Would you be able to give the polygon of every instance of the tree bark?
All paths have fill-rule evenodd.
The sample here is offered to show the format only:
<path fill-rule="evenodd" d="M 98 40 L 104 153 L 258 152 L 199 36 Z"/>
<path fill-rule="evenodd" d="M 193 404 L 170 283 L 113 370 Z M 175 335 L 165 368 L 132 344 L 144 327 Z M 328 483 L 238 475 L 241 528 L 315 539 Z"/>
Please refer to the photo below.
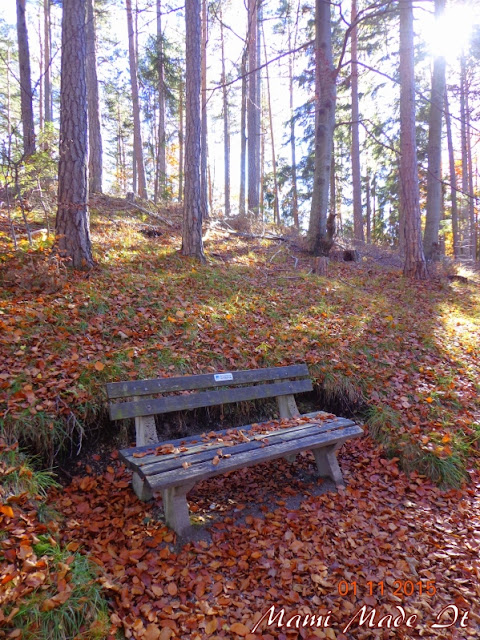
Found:
<path fill-rule="evenodd" d="M 134 165 L 136 168 L 136 173 L 138 185 L 138 191 L 140 198 L 147 199 L 147 194 L 143 150 L 140 116 L 140 106 L 137 73 L 137 65 L 135 39 L 133 23 L 132 4 L 132 0 L 126 0 L 127 23 L 128 27 L 129 53 L 129 62 L 131 83 L 133 110 L 134 134 Z"/>
<path fill-rule="evenodd" d="M 412 0 L 400 0 L 400 161 L 401 205 L 403 209 L 403 214 L 405 233 L 405 257 L 404 274 L 415 279 L 424 279 L 427 275 L 426 264 L 423 250 L 421 233 L 420 200 L 418 176 L 415 125 L 415 94 L 413 12 Z"/>
<path fill-rule="evenodd" d="M 327 218 L 329 203 L 329 191 L 333 157 L 333 139 L 335 123 L 336 88 L 336 74 L 333 63 L 331 32 L 331 4 L 326 0 L 316 0 L 315 28 L 315 160 L 314 181 L 308 234 L 307 239 L 309 249 L 313 254 L 327 256 L 333 243 L 333 236 L 335 228 L 335 221 L 333 217 L 327 225 Z"/>
<path fill-rule="evenodd" d="M 361 173 L 359 131 L 359 106 L 358 83 L 358 29 L 356 25 L 357 15 L 357 0 L 352 0 L 351 9 L 351 24 L 356 26 L 352 27 L 351 36 L 351 90 L 352 112 L 352 177 L 353 199 L 354 237 L 357 240 L 363 242 L 365 238 L 364 236 L 362 206 Z"/>
<path fill-rule="evenodd" d="M 200 0 L 186 0 L 185 9 L 186 31 L 186 130 L 185 153 L 185 184 L 184 215 L 182 241 L 182 255 L 193 256 L 204 263 L 205 259 L 202 238 L 202 196 L 200 171 L 201 153 L 201 106 L 200 102 L 201 86 L 201 45 L 202 41 L 201 24 L 201 11 Z"/>
<path fill-rule="evenodd" d="M 56 236 L 56 247 L 60 256 L 66 259 L 75 268 L 89 269 L 93 264 L 89 227 L 89 216 L 87 204 L 88 121 L 87 110 L 86 63 L 86 0 L 63 0 L 60 116 L 60 154 L 58 176 L 58 205 L 55 230 Z"/>
<path fill-rule="evenodd" d="M 469 86 L 467 81 L 466 85 L 465 104 L 466 131 L 467 155 L 468 181 L 468 199 L 469 225 L 471 252 L 471 257 L 474 262 L 477 256 L 477 235 L 475 211 L 475 197 L 473 183 L 473 164 L 472 155 L 471 132 L 470 119 L 471 113 L 469 105 Z"/>
<path fill-rule="evenodd" d="M 372 223 L 371 200 L 371 193 L 370 176 L 367 172 L 366 183 L 366 240 L 369 245 L 371 242 L 371 232 Z"/>
<path fill-rule="evenodd" d="M 260 179 L 259 174 L 260 125 L 260 95 L 257 70 L 258 64 L 258 49 L 257 45 L 258 37 L 258 22 L 259 0 L 248 0 L 248 65 L 249 69 L 248 88 L 247 116 L 248 172 L 248 210 L 258 217 L 260 201 L 259 194 Z"/>
<path fill-rule="evenodd" d="M 184 85 L 183 81 L 180 81 L 179 90 L 179 132 L 178 136 L 179 144 L 179 197 L 178 195 L 179 202 L 183 202 L 184 196 Z"/>
<path fill-rule="evenodd" d="M 442 152 L 442 130 L 444 99 L 446 86 L 446 62 L 444 56 L 437 56 L 434 61 L 431 91 L 429 118 L 429 127 L 427 153 L 428 158 L 426 220 L 424 235 L 424 247 L 426 259 L 432 259 L 438 255 L 440 221 L 442 217 L 442 181 L 441 170 L 442 164 L 441 160 Z M 435 17 L 437 21 L 443 16 L 445 7 L 445 0 L 435 0 Z"/>
<path fill-rule="evenodd" d="M 50 0 L 44 0 L 44 123 L 53 122 L 52 107 L 51 76 L 51 34 L 50 11 Z"/>
<path fill-rule="evenodd" d="M 17 26 L 18 50 L 20 74 L 21 96 L 21 114 L 23 133 L 23 145 L 25 160 L 35 153 L 35 138 L 33 104 L 33 94 L 31 82 L 31 76 L 29 46 L 25 10 L 26 0 L 16 0 Z"/>
<path fill-rule="evenodd" d="M 242 58 L 241 69 L 242 80 L 241 93 L 240 135 L 240 184 L 239 207 L 239 215 L 245 215 L 246 211 L 246 157 L 247 147 L 246 124 L 247 98 L 247 71 L 248 49 L 247 45 L 248 37 L 248 33 Z"/>
<path fill-rule="evenodd" d="M 292 52 L 289 56 L 289 87 L 290 109 L 290 136 L 291 158 L 292 203 L 292 214 L 294 222 L 294 226 L 299 230 L 298 194 L 297 185 L 296 148 L 296 144 L 294 110 L 294 97 L 293 84 L 295 57 Z M 288 36 L 289 49 L 292 50 L 291 41 L 291 26 L 289 20 L 288 27 L 289 31 Z"/>
<path fill-rule="evenodd" d="M 271 103 L 270 82 L 268 66 L 267 65 L 266 70 L 267 96 L 271 145 L 273 178 L 274 180 L 274 223 L 280 225 L 279 198 L 279 193 L 277 175 L 277 168 L 275 148 L 275 140 L 273 122 L 272 108 Z M 262 24 L 262 30 L 265 60 L 267 60 L 266 44 L 264 30 Z"/>
<path fill-rule="evenodd" d="M 458 203 L 457 198 L 457 180 L 455 168 L 455 161 L 450 114 L 449 109 L 448 94 L 445 90 L 445 114 L 449 163 L 450 186 L 451 192 L 451 212 L 452 224 L 453 246 L 454 257 L 457 258 L 459 255 Z"/>
<path fill-rule="evenodd" d="M 221 39 L 221 54 L 223 97 L 223 113 L 224 135 L 224 212 L 227 217 L 231 215 L 230 192 L 230 142 L 229 119 L 228 94 L 226 83 L 225 56 L 224 28 L 221 7 L 220 4 L 220 17 Z"/>
<path fill-rule="evenodd" d="M 96 46 L 96 35 L 94 5 L 94 0 L 87 0 L 87 27 L 86 31 L 87 43 L 86 73 L 87 85 L 88 116 L 89 134 L 89 194 L 102 193 L 102 173 L 103 169 L 102 156 L 102 143 L 99 98 L 97 71 Z"/>
<path fill-rule="evenodd" d="M 208 33 L 208 23 L 207 0 L 202 0 L 202 36 L 201 59 L 201 197 L 202 219 L 206 219 L 209 217 L 208 202 L 208 179 L 207 170 L 208 162 L 207 101 L 207 55 Z"/>
<path fill-rule="evenodd" d="M 467 93 L 466 66 L 465 54 L 462 52 L 460 63 L 460 107 L 461 151 L 462 173 L 462 187 L 460 217 L 460 255 L 465 258 L 469 258 L 471 253 L 466 246 L 470 244 L 470 237 L 468 205 L 468 196 L 469 186 L 468 167 L 467 120 L 466 97 Z"/>
<path fill-rule="evenodd" d="M 155 202 L 160 198 L 165 197 L 166 183 L 166 145 L 165 122 L 165 97 L 164 74 L 163 43 L 163 38 L 161 14 L 161 0 L 157 0 L 156 4 L 157 20 L 157 54 L 158 58 L 157 62 L 158 84 L 158 108 L 159 112 L 158 121 L 158 147 L 156 167 L 154 198 Z"/>

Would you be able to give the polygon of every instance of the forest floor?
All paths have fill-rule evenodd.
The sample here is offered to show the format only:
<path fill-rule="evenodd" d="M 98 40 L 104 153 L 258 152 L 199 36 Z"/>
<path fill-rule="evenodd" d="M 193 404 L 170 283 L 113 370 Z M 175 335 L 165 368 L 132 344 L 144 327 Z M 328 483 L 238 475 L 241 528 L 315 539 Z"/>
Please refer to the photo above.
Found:
<path fill-rule="evenodd" d="M 5 260 L 1 266 L 0 329 L 2 431 L 7 440 L 17 438 L 53 462 L 61 448 L 70 458 L 66 472 L 73 480 L 64 490 L 52 489 L 43 508 L 6 484 L 0 502 L 0 534 L 7 552 L 0 556 L 4 636 L 45 638 L 38 630 L 71 604 L 75 585 L 74 568 L 85 553 L 98 568 L 97 581 L 110 605 L 109 615 L 86 613 L 81 638 L 101 638 L 120 630 L 128 637 L 149 640 L 176 638 L 362 638 L 479 637 L 480 551 L 480 473 L 477 465 L 480 437 L 479 369 L 480 291 L 475 281 L 461 282 L 435 277 L 422 284 L 405 281 L 396 263 L 365 251 L 359 263 L 331 263 L 328 279 L 312 274 L 312 260 L 293 242 L 242 236 L 212 225 L 205 242 L 208 263 L 203 266 L 179 255 L 181 221 L 174 209 L 163 214 L 173 220 L 173 227 L 105 201 L 92 216 L 92 238 L 97 266 L 91 273 L 74 277 L 48 256 L 50 244 L 42 233 L 35 236 L 34 249 L 13 252 L 4 235 Z M 201 483 L 188 495 L 196 523 L 209 535 L 184 545 L 157 519 L 160 504 L 142 505 L 130 490 L 128 472 L 117 462 L 115 448 L 130 437 L 126 429 L 107 443 L 114 430 L 107 426 L 103 385 L 109 381 L 293 364 L 306 361 L 317 390 L 306 401 L 365 421 L 371 436 L 345 445 L 338 456 L 348 485 L 344 491 L 320 493 L 309 455 L 302 457 L 300 475 L 286 462 L 259 466 Z M 240 412 L 214 415 L 213 425 L 200 415 L 200 429 L 244 423 L 262 409 L 241 407 Z M 396 629 L 375 628 L 383 615 L 402 613 L 419 616 L 411 628 L 400 618 Z M 250 631 L 270 606 L 286 609 L 282 628 L 265 620 L 254 635 Z M 315 629 L 294 618 L 288 630 L 286 621 L 295 614 L 329 614 L 330 623 Z M 26 624 L 22 602 L 35 598 L 39 617 Z M 193 426 L 175 418 L 164 437 L 187 433 Z M 372 623 L 357 618 L 345 628 L 363 604 L 378 613 Z M 451 605 L 441 622 L 445 628 L 435 628 L 436 617 L 445 605 Z M 44 525 L 50 509 L 57 509 L 59 521 Z M 451 613 L 459 615 L 455 625 L 446 627 Z M 4 465 L 3 472 L 11 477 L 13 466 Z"/>

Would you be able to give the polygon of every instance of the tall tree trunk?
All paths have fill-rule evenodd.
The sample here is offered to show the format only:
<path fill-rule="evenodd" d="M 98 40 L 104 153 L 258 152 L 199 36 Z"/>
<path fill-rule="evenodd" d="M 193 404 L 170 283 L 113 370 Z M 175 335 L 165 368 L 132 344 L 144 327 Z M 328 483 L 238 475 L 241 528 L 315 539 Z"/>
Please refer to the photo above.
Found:
<path fill-rule="evenodd" d="M 467 244 L 470 245 L 468 202 L 469 181 L 468 172 L 467 116 L 466 103 L 467 86 L 465 54 L 462 52 L 460 63 L 460 95 L 461 147 L 462 177 L 462 188 L 460 218 L 460 255 L 465 258 L 470 257 L 470 252 L 467 248 Z"/>
<path fill-rule="evenodd" d="M 241 90 L 241 103 L 240 126 L 240 184 L 239 207 L 239 215 L 245 215 L 246 211 L 246 155 L 247 147 L 246 124 L 247 98 L 247 88 L 248 90 L 247 73 L 248 47 L 247 48 L 248 34 L 242 57 L 241 70 L 242 81 Z"/>
<path fill-rule="evenodd" d="M 457 181 L 457 175 L 455 171 L 455 153 L 453 149 L 452 128 L 452 123 L 450 119 L 450 109 L 448 103 L 448 95 L 445 89 L 445 120 L 447 131 L 448 159 L 448 163 L 450 174 L 450 190 L 452 202 L 452 224 L 453 246 L 453 254 L 456 259 L 459 255 L 459 248 L 458 219 Z"/>
<path fill-rule="evenodd" d="M 88 111 L 89 137 L 89 194 L 102 193 L 102 173 L 103 169 L 102 156 L 102 144 L 100 114 L 98 81 L 97 74 L 96 43 L 96 35 L 94 5 L 94 0 L 87 0 L 87 28 L 86 32 L 87 42 L 87 51 L 86 68 Z"/>
<path fill-rule="evenodd" d="M 50 12 L 50 0 L 43 0 L 44 4 L 44 119 L 45 123 L 51 122 L 53 121 L 52 108 L 51 73 L 51 35 Z"/>
<path fill-rule="evenodd" d="M 43 82 L 41 80 L 44 76 L 44 43 L 41 25 L 41 8 L 39 5 L 38 12 L 39 10 L 38 19 L 39 56 L 38 58 L 39 64 L 39 72 L 40 76 L 39 89 L 39 126 L 41 132 L 44 128 L 44 100 L 43 96 L 44 86 Z"/>
<path fill-rule="evenodd" d="M 290 109 L 290 136 L 291 158 L 291 170 L 292 192 L 292 213 L 295 227 L 299 230 L 298 196 L 297 183 L 296 150 L 296 144 L 294 110 L 294 98 L 293 83 L 295 58 L 293 52 L 289 56 L 289 87 Z M 291 51 L 291 26 L 289 20 L 288 25 L 288 42 L 289 48 Z"/>
<path fill-rule="evenodd" d="M 315 160 L 314 181 L 308 234 L 307 238 L 309 249 L 313 254 L 327 256 L 333 243 L 333 239 L 335 228 L 335 217 L 328 216 L 330 177 L 333 170 L 333 139 L 335 123 L 336 88 L 336 73 L 333 66 L 331 31 L 331 4 L 326 0 L 316 0 L 315 28 Z"/>
<path fill-rule="evenodd" d="M 371 242 L 371 231 L 372 222 L 371 199 L 371 193 L 370 176 L 367 172 L 366 183 L 366 240 L 369 245 Z"/>
<path fill-rule="evenodd" d="M 58 175 L 58 206 L 55 229 L 57 250 L 60 256 L 66 258 L 74 268 L 90 268 L 93 264 L 89 227 L 89 216 L 87 204 L 88 121 L 87 110 L 86 65 L 86 7 L 85 0 L 63 0 L 62 42 L 60 111 L 60 153 Z"/>
<path fill-rule="evenodd" d="M 184 214 L 182 240 L 182 255 L 193 256 L 203 262 L 205 261 L 202 237 L 202 196 L 200 171 L 201 153 L 201 62 L 202 58 L 201 51 L 202 38 L 201 25 L 201 11 L 200 0 L 186 0 L 185 7 L 186 35 L 186 131 L 185 154 L 185 185 Z"/>
<path fill-rule="evenodd" d="M 352 112 L 352 177 L 353 199 L 354 237 L 357 240 L 363 242 L 364 238 L 362 207 L 361 174 L 359 132 L 359 106 L 358 83 L 358 29 L 356 25 L 357 17 L 357 0 L 352 0 L 351 9 L 351 24 L 355 25 L 351 32 L 351 90 Z"/>
<path fill-rule="evenodd" d="M 179 202 L 183 202 L 184 196 L 184 84 L 182 79 L 179 84 L 179 132 L 178 136 L 179 144 L 179 194 L 178 196 Z"/>
<path fill-rule="evenodd" d="M 165 121 L 165 99 L 163 45 L 163 38 L 161 14 L 161 0 L 156 0 L 157 24 L 157 53 L 158 59 L 157 63 L 158 83 L 158 108 L 159 112 L 158 121 L 158 148 L 156 166 L 155 187 L 154 196 L 155 202 L 164 197 L 166 188 L 166 144 Z"/>
<path fill-rule="evenodd" d="M 274 184 L 274 223 L 280 225 L 279 200 L 279 192 L 277 176 L 277 168 L 275 148 L 275 142 L 272 109 L 271 103 L 270 82 L 268 66 L 266 68 L 267 97 L 271 143 L 272 159 L 272 165 Z M 264 49 L 264 55 L 266 61 L 267 59 L 266 44 L 264 30 L 262 24 L 262 30 Z"/>
<path fill-rule="evenodd" d="M 220 4 L 221 49 L 222 81 L 223 89 L 223 113 L 224 135 L 224 212 L 227 217 L 231 215 L 230 194 L 230 141 L 229 120 L 228 93 L 226 83 L 225 56 L 224 30 L 223 17 Z"/>
<path fill-rule="evenodd" d="M 33 95 L 31 81 L 29 46 L 25 10 L 26 0 L 16 0 L 17 26 L 18 50 L 20 74 L 21 96 L 21 114 L 23 133 L 23 146 L 25 159 L 29 157 L 35 153 L 35 138 L 33 104 Z"/>
<path fill-rule="evenodd" d="M 442 216 L 442 178 L 441 174 L 442 138 L 442 127 L 444 100 L 446 85 L 446 62 L 444 56 L 437 56 L 434 61 L 431 91 L 429 118 L 429 128 L 427 152 L 428 159 L 427 186 L 426 221 L 424 233 L 424 247 L 426 259 L 432 259 L 439 255 L 438 251 L 440 223 Z M 445 0 L 435 0 L 435 17 L 437 21 L 443 16 L 445 7 Z"/>
<path fill-rule="evenodd" d="M 256 216 L 259 212 L 259 188 L 260 184 L 259 173 L 259 146 L 260 142 L 259 135 L 260 109 L 260 95 L 258 83 L 258 74 L 256 70 L 258 66 L 257 50 L 258 30 L 257 26 L 258 22 L 259 0 L 248 0 L 248 66 L 249 70 L 247 112 L 248 144 L 248 210 Z"/>
<path fill-rule="evenodd" d="M 469 87 L 467 82 L 465 97 L 465 115 L 466 119 L 465 128 L 467 147 L 468 188 L 468 200 L 469 222 L 469 231 L 471 250 L 471 257 L 475 262 L 477 254 L 477 234 L 475 214 L 475 200 L 473 184 L 473 165 L 472 154 L 471 135 L 470 118 L 469 95 Z"/>
<path fill-rule="evenodd" d="M 129 53 L 129 62 L 131 83 L 133 110 L 134 136 L 134 167 L 136 167 L 136 173 L 138 184 L 138 191 L 140 198 L 147 199 L 147 194 L 142 140 L 140 116 L 140 106 L 137 73 L 137 66 L 135 36 L 133 23 L 132 0 L 126 0 L 127 23 L 128 27 Z"/>
<path fill-rule="evenodd" d="M 208 178 L 207 174 L 208 158 L 207 109 L 207 58 L 208 26 L 207 0 L 202 0 L 202 27 L 201 68 L 201 169 L 201 197 L 202 219 L 209 218 L 208 205 Z"/>
<path fill-rule="evenodd" d="M 423 250 L 421 233 L 420 200 L 417 163 L 415 120 L 415 94 L 413 12 L 412 0 L 400 0 L 400 152 L 400 176 L 403 214 L 405 229 L 405 256 L 404 275 L 423 280 L 427 275 L 426 264 Z"/>

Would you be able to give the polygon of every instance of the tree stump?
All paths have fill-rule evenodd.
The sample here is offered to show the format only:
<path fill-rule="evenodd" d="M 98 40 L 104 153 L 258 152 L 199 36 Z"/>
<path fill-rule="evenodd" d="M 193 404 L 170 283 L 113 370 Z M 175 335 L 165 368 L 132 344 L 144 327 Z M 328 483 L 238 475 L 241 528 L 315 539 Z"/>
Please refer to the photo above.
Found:
<path fill-rule="evenodd" d="M 313 270 L 315 274 L 326 277 L 328 276 L 328 261 L 329 263 L 328 257 L 323 256 L 315 257 L 314 266 Z"/>

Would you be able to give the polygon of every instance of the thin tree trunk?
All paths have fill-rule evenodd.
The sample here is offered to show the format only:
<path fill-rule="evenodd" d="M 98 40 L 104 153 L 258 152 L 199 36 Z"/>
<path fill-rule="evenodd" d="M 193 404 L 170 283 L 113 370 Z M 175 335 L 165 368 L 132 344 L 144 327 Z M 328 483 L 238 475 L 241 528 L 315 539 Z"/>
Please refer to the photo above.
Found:
<path fill-rule="evenodd" d="M 259 175 L 259 130 L 258 126 L 260 118 L 260 98 L 258 82 L 258 74 L 256 70 L 258 65 L 257 50 L 258 20 L 259 0 L 248 0 L 248 66 L 249 70 L 247 112 L 247 125 L 248 131 L 247 135 L 248 155 L 248 210 L 258 217 L 259 209 L 259 188 L 260 184 Z"/>
<path fill-rule="evenodd" d="M 415 94 L 413 12 L 412 0 L 400 0 L 400 162 L 401 202 L 405 227 L 405 257 L 404 274 L 415 279 L 424 279 L 427 275 L 426 264 L 422 246 L 420 208 L 420 201 L 417 162 L 415 122 Z"/>
<path fill-rule="evenodd" d="M 26 0 L 16 0 L 17 24 L 18 51 L 20 74 L 21 96 L 21 115 L 23 131 L 23 146 L 25 159 L 29 157 L 35 153 L 35 138 L 33 104 L 33 94 L 31 80 L 30 60 L 28 35 L 25 11 Z"/>
<path fill-rule="evenodd" d="M 354 237 L 357 240 L 363 242 L 364 238 L 362 207 L 361 174 L 359 134 L 359 106 L 358 83 L 358 29 L 355 24 L 357 19 L 357 0 L 352 0 L 351 9 L 351 24 L 355 25 L 351 32 L 351 90 L 352 112 L 352 177 L 353 199 Z"/>
<path fill-rule="evenodd" d="M 201 67 L 202 56 L 201 52 L 202 38 L 200 0 L 186 0 L 185 7 L 186 35 L 186 131 L 185 154 L 185 192 L 182 243 L 182 255 L 193 256 L 204 263 L 205 259 L 202 238 L 202 194 L 200 170 L 201 156 L 201 82 L 202 78 Z"/>
<path fill-rule="evenodd" d="M 265 131 L 262 125 L 260 143 L 259 170 L 259 211 L 260 219 L 262 223 L 265 221 L 265 185 L 264 181 L 265 167 Z M 261 111 L 262 115 L 263 115 L 263 110 Z"/>
<path fill-rule="evenodd" d="M 179 144 L 179 194 L 178 196 L 179 202 L 183 202 L 184 196 L 184 88 L 183 81 L 180 81 L 179 88 L 179 132 L 178 136 Z"/>
<path fill-rule="evenodd" d="M 366 240 L 369 245 L 371 242 L 371 225 L 372 221 L 371 200 L 371 195 L 370 176 L 367 172 L 366 183 Z"/>
<path fill-rule="evenodd" d="M 289 86 L 290 108 L 290 135 L 291 157 L 292 203 L 292 213 L 295 227 L 299 230 L 298 198 L 297 181 L 296 152 L 296 144 L 294 110 L 294 95 L 293 88 L 294 68 L 295 58 L 293 52 L 289 56 Z M 289 24 L 288 42 L 290 51 L 292 49 L 291 42 L 291 32 L 290 21 Z"/>
<path fill-rule="evenodd" d="M 427 152 L 428 159 L 426 219 L 424 234 L 424 246 L 426 259 L 432 259 L 438 256 L 440 222 L 442 217 L 442 182 L 441 178 L 442 130 L 444 100 L 446 85 L 446 62 L 444 56 L 437 56 L 434 61 L 431 91 L 429 118 L 429 128 Z M 445 7 L 445 0 L 435 0 L 435 17 L 437 21 L 443 16 Z"/>
<path fill-rule="evenodd" d="M 102 144 L 100 115 L 99 94 L 97 72 L 96 45 L 96 35 L 94 5 L 94 0 L 87 0 L 87 28 L 86 32 L 87 42 L 87 61 L 86 59 L 87 79 L 88 116 L 89 130 L 89 194 L 102 193 L 102 173 L 103 169 L 102 156 Z"/>
<path fill-rule="evenodd" d="M 246 40 L 244 51 L 242 56 L 241 71 L 242 78 L 241 95 L 240 133 L 240 145 L 241 149 L 240 156 L 240 184 L 239 207 L 239 215 L 245 215 L 246 211 L 246 155 L 247 147 L 246 124 L 247 96 L 247 69 L 248 51 L 247 42 Z"/>
<path fill-rule="evenodd" d="M 225 56 L 224 29 L 222 11 L 220 6 L 221 49 L 222 81 L 223 89 L 223 113 L 224 135 L 224 212 L 227 217 L 231 215 L 230 194 L 230 143 L 229 120 L 228 93 L 226 83 Z"/>
<path fill-rule="evenodd" d="M 132 0 L 126 0 L 126 6 L 129 44 L 129 62 L 131 83 L 133 110 L 134 132 L 134 170 L 136 167 L 136 173 L 138 184 L 138 190 L 140 198 L 147 199 L 147 194 L 143 152 L 140 116 L 140 106 L 137 73 L 137 61 L 135 53 L 135 38 L 132 9 Z"/>
<path fill-rule="evenodd" d="M 89 216 L 87 202 L 88 126 L 87 103 L 86 70 L 86 7 L 85 0 L 63 0 L 60 118 L 60 153 L 58 175 L 58 206 L 55 229 L 57 250 L 60 256 L 66 258 L 74 268 L 90 268 L 93 264 L 89 226 Z"/>
<path fill-rule="evenodd" d="M 470 118 L 469 95 L 469 88 L 467 83 L 465 98 L 465 108 L 466 124 L 465 122 L 467 149 L 468 171 L 468 198 L 469 220 L 469 232 L 471 248 L 471 257 L 475 262 L 477 254 L 477 235 L 475 215 L 475 206 L 473 183 L 473 169 L 472 152 L 471 137 Z"/>
<path fill-rule="evenodd" d="M 44 43 L 41 26 L 41 9 L 39 6 L 38 25 L 39 49 L 39 70 L 40 78 L 44 78 Z M 44 100 L 43 96 L 44 86 L 42 80 L 39 83 L 39 123 L 40 131 L 43 131 L 44 127 Z"/>
<path fill-rule="evenodd" d="M 458 203 L 457 198 L 457 181 L 455 167 L 455 161 L 450 114 L 449 109 L 448 94 L 445 90 L 444 98 L 447 139 L 449 162 L 450 183 L 451 193 L 451 212 L 452 224 L 453 246 L 454 257 L 457 258 L 459 255 Z"/>
<path fill-rule="evenodd" d="M 166 145 L 165 122 L 165 97 L 164 74 L 163 43 L 163 38 L 161 14 L 161 0 L 157 0 L 156 4 L 157 18 L 157 53 L 158 59 L 157 63 L 158 83 L 158 143 L 156 169 L 155 184 L 155 203 L 160 198 L 165 197 L 166 183 Z"/>
<path fill-rule="evenodd" d="M 279 193 L 277 175 L 276 157 L 272 110 L 271 102 L 270 83 L 268 65 L 266 69 L 267 96 L 270 132 L 272 157 L 272 166 L 274 182 L 274 221 L 276 224 L 280 224 L 279 202 Z M 266 61 L 267 59 L 266 44 L 264 30 L 262 24 L 262 29 L 264 49 L 264 55 Z"/>
<path fill-rule="evenodd" d="M 327 256 L 333 243 L 333 238 L 335 230 L 335 217 L 328 216 L 330 182 L 333 159 L 333 139 L 335 123 L 336 89 L 336 75 L 333 65 L 331 30 L 331 4 L 326 0 L 316 0 L 315 28 L 315 160 L 314 181 L 308 235 L 308 242 L 309 250 L 316 255 L 323 255 Z"/>
<path fill-rule="evenodd" d="M 207 106 L 207 58 L 208 26 L 207 0 L 202 0 L 202 45 L 201 52 L 202 56 L 201 61 L 201 158 L 201 197 L 202 219 L 209 218 L 208 205 L 208 180 L 207 173 L 208 159 Z"/>
<path fill-rule="evenodd" d="M 211 170 L 210 163 L 208 165 L 208 191 L 209 207 L 210 211 L 213 211 L 213 183 L 211 174 Z"/>
<path fill-rule="evenodd" d="M 45 123 L 53 122 L 52 107 L 51 76 L 51 36 L 50 13 L 50 0 L 43 0 L 44 4 L 44 119 Z"/>
<path fill-rule="evenodd" d="M 468 189 L 469 185 L 468 168 L 468 156 L 467 133 L 466 95 L 467 91 L 466 70 L 466 63 L 464 51 L 462 53 L 460 63 L 460 105 L 461 137 L 462 186 L 461 204 L 460 215 L 460 255 L 465 258 L 470 257 L 470 252 L 467 248 L 467 243 L 470 244 L 469 222 L 468 207 Z"/>

